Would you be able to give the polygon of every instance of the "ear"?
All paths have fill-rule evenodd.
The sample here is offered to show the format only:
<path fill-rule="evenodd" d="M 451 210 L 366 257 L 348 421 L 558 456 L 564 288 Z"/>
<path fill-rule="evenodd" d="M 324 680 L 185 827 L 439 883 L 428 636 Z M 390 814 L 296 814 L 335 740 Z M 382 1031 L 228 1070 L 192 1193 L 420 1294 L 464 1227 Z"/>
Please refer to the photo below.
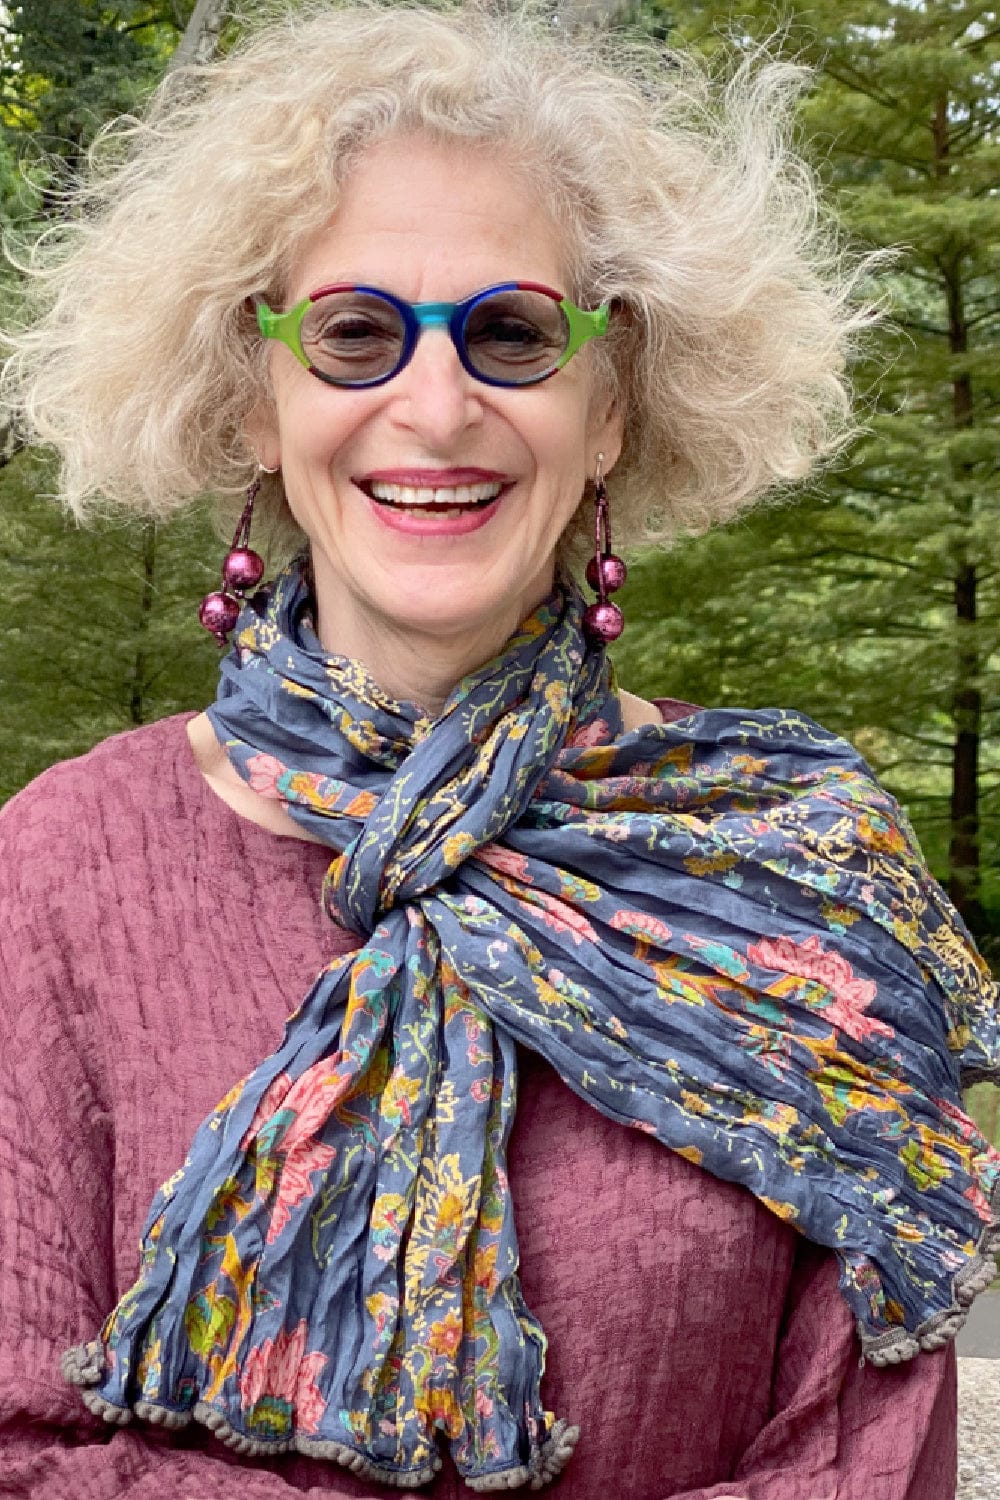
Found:
<path fill-rule="evenodd" d="M 592 470 L 598 453 L 603 454 L 603 471 L 605 475 L 610 473 L 618 459 L 623 445 L 624 427 L 624 415 L 616 399 L 608 393 L 604 386 L 600 385 L 594 390 L 588 415 L 587 438 L 588 473 Z"/>
<path fill-rule="evenodd" d="M 245 417 L 243 431 L 247 446 L 264 468 L 271 470 L 279 468 L 281 463 L 281 451 L 280 436 L 276 410 L 273 401 L 269 399 L 260 399 Z"/>

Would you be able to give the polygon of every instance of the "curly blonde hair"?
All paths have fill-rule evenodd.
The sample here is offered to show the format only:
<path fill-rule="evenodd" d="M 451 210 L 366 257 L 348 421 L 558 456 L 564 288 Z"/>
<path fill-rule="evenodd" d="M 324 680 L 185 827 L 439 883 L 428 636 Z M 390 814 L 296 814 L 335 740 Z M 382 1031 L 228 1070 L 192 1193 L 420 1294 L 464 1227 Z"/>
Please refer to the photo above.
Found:
<path fill-rule="evenodd" d="M 792 139 L 791 109 L 805 70 L 763 55 L 745 60 L 727 81 L 715 83 L 703 63 L 636 37 L 581 28 L 568 35 L 531 8 L 501 17 L 477 7 L 390 6 L 366 1 L 345 6 L 310 4 L 264 23 L 219 60 L 168 74 L 142 120 L 119 120 L 99 141 L 65 218 L 39 238 L 27 259 L 29 312 L 11 344 L 2 390 L 30 439 L 54 446 L 61 458 L 61 495 L 79 518 L 99 497 L 162 517 L 198 494 L 234 496 L 256 468 L 243 431 L 248 413 L 268 392 L 266 356 L 245 300 L 254 291 L 283 306 L 283 276 L 302 242 L 330 218 L 345 174 L 367 145 L 400 131 L 483 145 L 540 175 L 568 241 L 573 298 L 589 307 L 612 298 L 622 310 L 610 337 L 592 346 L 600 372 L 624 405 L 625 441 L 615 483 L 616 539 L 627 544 L 705 528 L 805 475 L 844 446 L 853 429 L 846 368 L 853 341 L 872 316 L 854 295 L 865 263 L 849 261 Z M 288 511 L 276 478 L 267 497 L 279 513 Z"/>

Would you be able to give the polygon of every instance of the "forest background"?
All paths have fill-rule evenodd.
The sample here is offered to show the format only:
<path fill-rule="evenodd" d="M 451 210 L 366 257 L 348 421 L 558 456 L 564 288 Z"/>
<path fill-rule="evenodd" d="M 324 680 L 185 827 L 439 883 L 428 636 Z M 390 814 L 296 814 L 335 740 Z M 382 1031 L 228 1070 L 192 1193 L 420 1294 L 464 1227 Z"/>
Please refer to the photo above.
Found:
<path fill-rule="evenodd" d="M 782 5 L 691 0 L 632 0 L 621 10 L 591 1 L 588 16 L 569 3 L 557 7 L 561 23 L 626 26 L 707 55 L 723 73 L 760 39 L 815 70 L 797 114 L 801 148 L 821 178 L 853 253 L 895 246 L 895 258 L 865 288 L 887 312 L 854 369 L 865 431 L 833 472 L 720 530 L 634 557 L 623 601 L 629 626 L 614 655 L 631 690 L 712 705 L 794 705 L 853 741 L 909 812 L 925 852 L 994 967 L 1000 972 L 1000 100 L 1000 26 L 997 9 L 969 0 L 787 0 Z M 48 454 L 25 446 L 0 421 L 0 801 L 56 760 L 80 753 L 108 734 L 207 703 L 214 694 L 219 652 L 195 621 L 197 602 L 216 583 L 222 548 L 204 506 L 163 525 L 113 514 L 81 532 L 52 501 L 53 469 Z M 0 7 L 0 221 L 10 244 L 22 242 L 62 212 L 58 188 L 106 121 L 137 108 L 170 65 L 229 46 L 239 29 L 225 0 L 9 0 Z M 0 323 L 16 319 L 24 280 L 9 262 L 0 271 Z M 993 1138 L 1000 1143 L 1000 1092 L 981 1086 L 971 1103 Z M 254 15 L 254 0 L 239 0 L 241 17 Z"/>

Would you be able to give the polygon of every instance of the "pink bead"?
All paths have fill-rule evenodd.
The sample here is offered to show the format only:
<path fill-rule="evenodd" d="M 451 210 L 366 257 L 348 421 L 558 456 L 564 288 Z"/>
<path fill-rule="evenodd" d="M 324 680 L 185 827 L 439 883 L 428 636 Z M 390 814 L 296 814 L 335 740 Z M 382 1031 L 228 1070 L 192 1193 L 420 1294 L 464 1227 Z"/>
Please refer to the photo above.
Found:
<path fill-rule="evenodd" d="M 236 623 L 240 612 L 239 602 L 230 595 L 222 592 L 212 592 L 204 598 L 199 609 L 199 619 L 201 624 L 221 641 L 231 632 Z"/>
<path fill-rule="evenodd" d="M 240 593 L 254 587 L 260 582 L 264 572 L 264 563 L 259 554 L 248 548 L 235 548 L 228 553 L 223 564 L 223 578 L 225 587 Z"/>
<path fill-rule="evenodd" d="M 609 644 L 619 638 L 624 628 L 624 617 L 621 610 L 612 602 L 591 604 L 584 612 L 583 621 L 584 628 L 592 637 Z"/>
<path fill-rule="evenodd" d="M 603 578 L 604 592 L 609 593 L 617 591 L 624 585 L 627 577 L 627 568 L 623 559 L 613 553 L 594 558 L 587 563 L 585 576 L 590 587 L 599 592 L 601 578 Z"/>

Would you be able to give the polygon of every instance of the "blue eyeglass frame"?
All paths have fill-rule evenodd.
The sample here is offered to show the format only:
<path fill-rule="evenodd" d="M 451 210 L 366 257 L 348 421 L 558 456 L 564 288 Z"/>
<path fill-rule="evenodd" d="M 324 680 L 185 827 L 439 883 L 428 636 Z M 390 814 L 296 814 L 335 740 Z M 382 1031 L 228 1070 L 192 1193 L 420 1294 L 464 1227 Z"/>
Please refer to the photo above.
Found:
<path fill-rule="evenodd" d="M 607 332 L 612 303 L 608 302 L 591 312 L 580 308 L 556 290 L 540 283 L 514 281 L 486 287 L 458 303 L 431 302 L 412 304 L 378 287 L 349 283 L 326 286 L 312 292 L 285 313 L 275 313 L 261 297 L 254 298 L 257 326 L 263 337 L 283 342 L 306 369 L 326 383 L 342 389 L 366 389 L 381 386 L 397 376 L 411 359 L 423 328 L 436 326 L 446 328 L 465 372 L 480 383 L 502 388 L 514 388 L 538 384 L 556 374 L 586 342 Z M 540 292 L 555 301 L 566 317 L 569 333 L 567 347 L 553 367 L 527 380 L 502 380 L 486 376 L 471 364 L 465 343 L 465 330 L 470 315 L 482 301 L 497 294 L 517 290 Z M 311 305 L 329 294 L 354 291 L 382 299 L 398 312 L 403 322 L 403 338 L 399 360 L 390 372 L 372 379 L 351 381 L 338 379 L 313 366 L 302 348 L 300 333 L 302 322 Z"/>

